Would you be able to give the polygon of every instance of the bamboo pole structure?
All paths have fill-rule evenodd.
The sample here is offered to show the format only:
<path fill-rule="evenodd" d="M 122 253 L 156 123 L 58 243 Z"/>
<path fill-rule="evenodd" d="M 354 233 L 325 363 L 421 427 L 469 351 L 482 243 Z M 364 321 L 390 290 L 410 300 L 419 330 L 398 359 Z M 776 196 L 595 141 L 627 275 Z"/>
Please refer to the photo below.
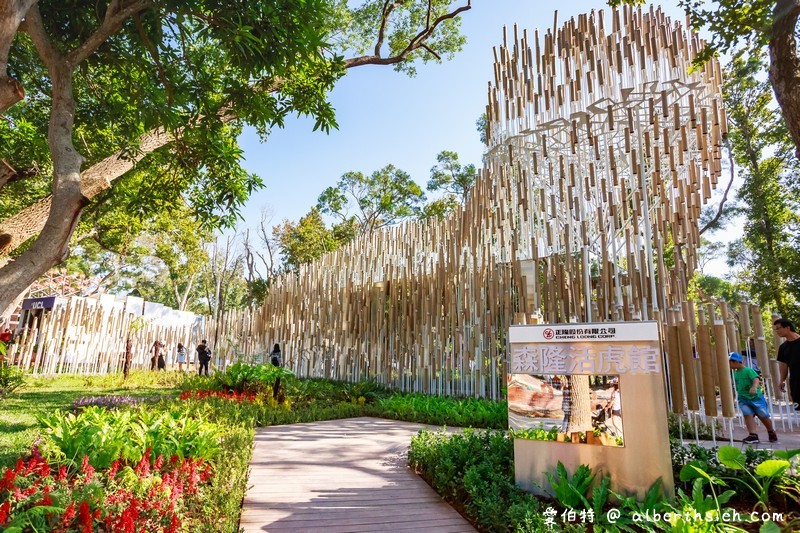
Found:
<path fill-rule="evenodd" d="M 686 294 L 697 265 L 699 211 L 719 182 L 723 139 L 728 131 L 721 96 L 721 70 L 716 59 L 689 70 L 703 43 L 696 34 L 673 21 L 658 8 L 624 7 L 612 10 L 610 24 L 602 10 L 583 14 L 545 32 L 513 29 L 494 50 L 494 75 L 487 88 L 486 162 L 463 205 L 444 218 L 414 221 L 373 231 L 305 266 L 274 279 L 263 305 L 255 309 L 226 311 L 217 322 L 205 319 L 199 327 L 171 329 L 153 321 L 133 333 L 136 366 L 149 366 L 147 351 L 155 338 L 192 345 L 202 338 L 218 340 L 213 352 L 222 363 L 241 359 L 261 361 L 274 343 L 280 343 L 286 366 L 301 377 L 329 377 L 349 381 L 369 378 L 397 390 L 499 399 L 506 380 L 506 336 L 510 324 L 658 320 L 661 327 L 671 408 L 676 415 L 699 410 L 701 397 L 708 417 L 718 413 L 714 389 L 720 387 L 722 416 L 734 416 L 726 351 L 753 335 L 762 370 L 769 371 L 766 337 L 758 307 L 736 314 L 712 301 L 697 321 L 695 307 Z M 17 349 L 17 360 L 38 372 L 100 372 L 117 370 L 135 314 L 105 310 L 84 300 L 73 298 L 65 309 L 34 322 Z"/>

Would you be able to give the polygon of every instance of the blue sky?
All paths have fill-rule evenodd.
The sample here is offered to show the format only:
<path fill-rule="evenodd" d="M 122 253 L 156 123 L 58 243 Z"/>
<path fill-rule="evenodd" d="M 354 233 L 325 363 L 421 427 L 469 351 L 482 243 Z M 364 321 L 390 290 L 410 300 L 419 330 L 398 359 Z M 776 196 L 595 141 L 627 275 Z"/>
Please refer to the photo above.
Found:
<path fill-rule="evenodd" d="M 514 22 L 531 34 L 536 27 L 542 31 L 552 27 L 554 10 L 559 8 L 558 21 L 595 9 L 609 9 L 603 0 L 572 0 L 560 3 L 529 0 L 472 0 L 473 8 L 462 15 L 462 32 L 467 38 L 467 46 L 452 61 L 418 66 L 416 77 L 412 78 L 384 66 L 368 66 L 351 69 L 331 93 L 331 101 L 336 109 L 339 129 L 327 134 L 313 131 L 313 121 L 305 118 L 288 119 L 284 130 L 275 130 L 264 144 L 251 129 L 239 138 L 245 153 L 245 167 L 262 177 L 267 187 L 252 196 L 244 210 L 245 226 L 253 226 L 259 220 L 262 207 L 270 207 L 274 212 L 273 225 L 285 219 L 297 220 L 313 206 L 323 189 L 333 184 L 347 171 L 370 173 L 390 163 L 407 172 L 424 187 L 437 153 L 445 149 L 456 151 L 462 162 L 480 164 L 483 148 L 474 124 L 485 108 L 487 84 L 492 75 L 492 47 L 502 43 L 502 27 L 508 25 L 510 39 Z M 674 19 L 683 20 L 683 14 L 674 0 L 660 4 Z"/>

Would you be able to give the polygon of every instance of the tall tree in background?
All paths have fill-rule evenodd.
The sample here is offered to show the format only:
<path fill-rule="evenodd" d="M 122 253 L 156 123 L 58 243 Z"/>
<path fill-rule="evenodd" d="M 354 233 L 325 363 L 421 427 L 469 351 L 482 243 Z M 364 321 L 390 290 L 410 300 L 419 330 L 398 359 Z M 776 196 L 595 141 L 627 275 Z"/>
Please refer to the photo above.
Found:
<path fill-rule="evenodd" d="M 425 195 L 419 185 L 411 179 L 410 175 L 390 164 L 368 176 L 360 172 L 346 172 L 335 186 L 326 188 L 319 197 L 317 208 L 322 213 L 331 215 L 343 222 L 354 220 L 361 234 L 368 234 L 379 228 L 392 225 L 412 217 L 425 199 Z"/>
<path fill-rule="evenodd" d="M 466 204 L 467 197 L 477 178 L 477 172 L 474 164 L 460 165 L 458 153 L 444 150 L 437 155 L 438 164 L 431 168 L 431 174 L 426 188 L 432 192 L 443 192 L 444 196 L 427 203 L 419 209 L 418 218 L 422 219 L 434 217 L 440 219 L 455 210 L 457 206 Z"/>
<path fill-rule="evenodd" d="M 327 227 L 318 208 L 312 208 L 310 212 L 296 223 L 287 220 L 273 228 L 273 233 L 279 245 L 282 258 L 286 270 L 296 271 L 301 265 L 310 263 L 319 258 L 324 254 L 334 250 L 345 244 L 354 238 L 358 230 L 352 220 L 347 220 L 331 228 Z"/>
<path fill-rule="evenodd" d="M 291 113 L 308 114 L 316 118 L 316 127 L 325 130 L 337 124 L 326 94 L 346 69 L 367 64 L 390 65 L 413 74 L 413 60 L 430 61 L 454 54 L 465 42 L 458 32 L 458 15 L 469 8 L 469 4 L 453 7 L 449 1 L 435 0 L 388 3 L 373 0 L 351 9 L 344 0 L 264 0 L 256 2 L 164 2 L 156 0 L 111 0 L 107 3 L 81 0 L 67 4 L 43 0 L 17 0 L 0 5 L 0 111 L 7 111 L 7 121 L 0 121 L 0 146 L 7 147 L 20 135 L 29 141 L 20 154 L 38 149 L 36 164 L 21 165 L 2 154 L 15 168 L 36 169 L 32 175 L 50 191 L 0 223 L 0 253 L 8 253 L 39 231 L 38 239 L 17 259 L 0 268 L 0 310 L 4 308 L 34 280 L 69 254 L 68 244 L 82 212 L 92 198 L 140 162 L 156 159 L 155 167 L 180 167 L 180 172 L 151 175 L 152 189 L 187 198 L 196 214 L 208 224 L 232 224 L 240 205 L 261 182 L 240 167 L 241 152 L 235 139 L 244 124 L 252 124 L 264 135 Z M 16 105 L 26 89 L 30 104 Z M 344 60 L 344 51 L 359 54 Z"/>
<path fill-rule="evenodd" d="M 431 168 L 431 174 L 427 185 L 428 191 L 440 191 L 458 200 L 463 206 L 466 202 L 468 194 L 474 184 L 477 177 L 477 172 L 474 164 L 461 165 L 457 152 L 444 150 L 437 155 L 438 164 Z"/>
<path fill-rule="evenodd" d="M 800 225 L 798 190 L 793 190 L 791 174 L 799 169 L 791 140 L 780 114 L 774 107 L 768 84 L 758 79 L 764 67 L 763 53 L 757 51 L 736 54 L 726 70 L 724 96 L 730 122 L 730 141 L 735 160 L 740 169 L 744 182 L 738 193 L 745 219 L 744 232 L 741 245 L 734 244 L 731 248 L 734 252 L 728 263 L 743 268 L 752 295 L 763 306 L 768 306 L 785 316 L 796 316 L 800 299 L 800 242 L 798 232 Z"/>

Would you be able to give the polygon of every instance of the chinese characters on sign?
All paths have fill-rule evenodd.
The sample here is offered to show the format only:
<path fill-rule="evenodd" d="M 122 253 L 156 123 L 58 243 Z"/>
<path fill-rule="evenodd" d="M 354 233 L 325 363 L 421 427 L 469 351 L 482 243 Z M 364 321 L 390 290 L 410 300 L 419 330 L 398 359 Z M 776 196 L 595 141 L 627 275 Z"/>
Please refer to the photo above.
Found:
<path fill-rule="evenodd" d="M 512 344 L 512 360 L 510 373 L 537 374 L 661 374 L 660 351 L 651 344 L 640 345 L 627 343 L 596 345 L 570 344 L 530 344 Z"/>

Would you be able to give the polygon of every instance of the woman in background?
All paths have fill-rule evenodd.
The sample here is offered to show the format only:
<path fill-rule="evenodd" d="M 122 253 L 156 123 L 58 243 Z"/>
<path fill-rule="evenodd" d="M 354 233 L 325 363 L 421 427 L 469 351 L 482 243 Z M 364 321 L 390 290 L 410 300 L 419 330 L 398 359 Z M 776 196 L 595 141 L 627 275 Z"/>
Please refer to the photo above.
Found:
<path fill-rule="evenodd" d="M 179 372 L 183 373 L 183 366 L 186 361 L 186 349 L 183 344 L 179 342 L 177 345 L 177 359 Z"/>

